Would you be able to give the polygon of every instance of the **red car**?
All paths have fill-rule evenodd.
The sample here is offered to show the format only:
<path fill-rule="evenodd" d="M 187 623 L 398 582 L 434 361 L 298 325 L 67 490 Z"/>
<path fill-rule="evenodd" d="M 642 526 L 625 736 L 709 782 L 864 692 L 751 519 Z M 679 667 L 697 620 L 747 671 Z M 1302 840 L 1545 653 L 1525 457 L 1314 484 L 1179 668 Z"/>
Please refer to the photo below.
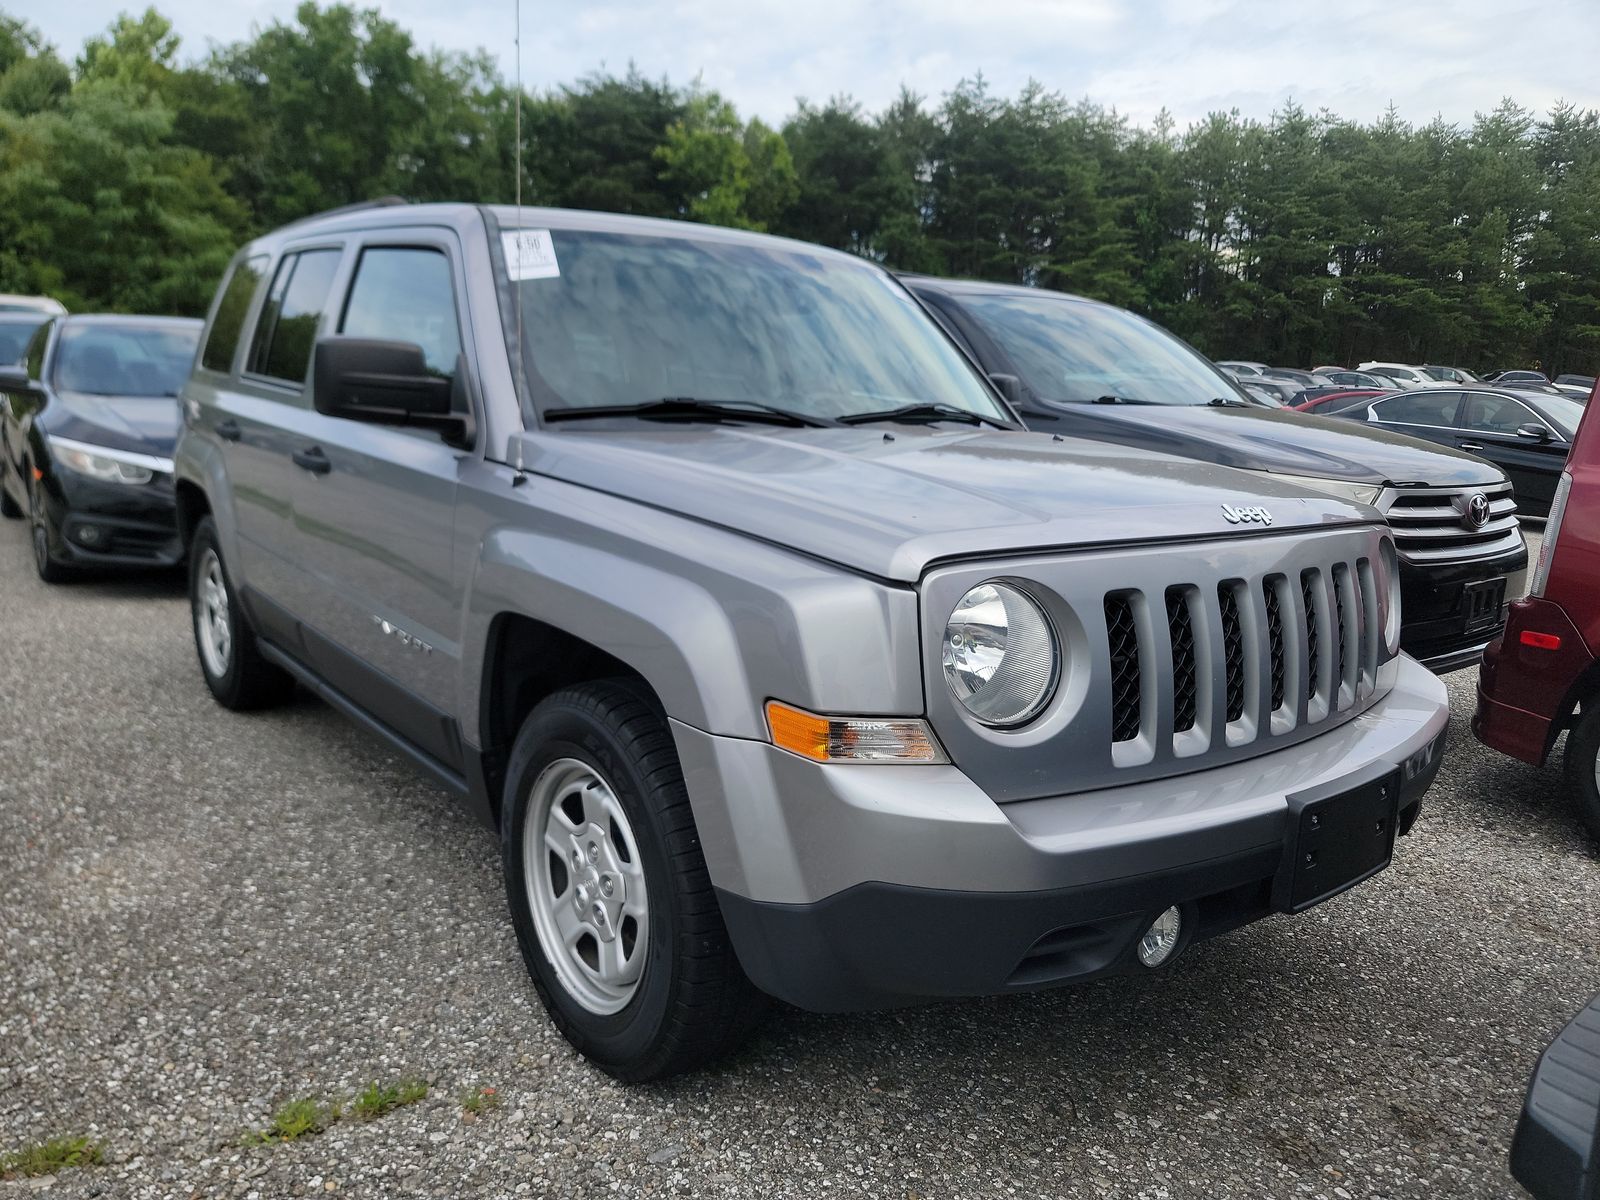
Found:
<path fill-rule="evenodd" d="M 1386 392 L 1366 389 L 1342 389 L 1319 394 L 1289 406 L 1296 411 L 1311 412 L 1324 416 L 1330 415 L 1342 408 L 1359 400 L 1386 394 Z"/>
<path fill-rule="evenodd" d="M 1579 424 L 1566 465 L 1558 482 L 1540 554 L 1526 598 L 1512 603 L 1504 635 L 1486 649 L 1480 671 L 1478 706 L 1471 725 L 1476 736 L 1487 745 L 1535 765 L 1543 764 L 1559 732 L 1570 729 L 1565 765 L 1583 819 L 1595 838 L 1600 838 L 1600 648 L 1600 421 L 1590 404 Z"/>

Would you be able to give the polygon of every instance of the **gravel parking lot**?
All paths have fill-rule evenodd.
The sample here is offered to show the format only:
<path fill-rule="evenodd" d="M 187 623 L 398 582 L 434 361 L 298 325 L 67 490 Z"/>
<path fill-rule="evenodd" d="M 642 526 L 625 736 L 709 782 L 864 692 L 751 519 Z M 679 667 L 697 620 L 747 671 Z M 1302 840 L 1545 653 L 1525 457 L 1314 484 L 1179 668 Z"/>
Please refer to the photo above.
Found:
<path fill-rule="evenodd" d="M 495 839 L 393 755 L 310 698 L 265 716 L 233 716 L 212 703 L 196 669 L 181 582 L 167 578 L 86 582 L 49 590 L 34 580 L 21 524 L 0 527 L 0 697 L 0 1154 L 55 1137 L 89 1136 L 103 1147 L 103 1164 L 8 1187 L 70 1196 L 513 1195 L 796 1196 L 1482 1197 L 1517 1195 L 1504 1163 L 1523 1087 L 1537 1050 L 1600 984 L 1600 860 L 1563 799 L 1557 770 L 1536 771 L 1480 748 L 1468 733 L 1474 672 L 1452 676 L 1452 747 L 1417 828 L 1386 875 L 1298 919 L 1273 919 L 1197 948 L 1164 975 L 1032 996 L 842 1018 L 778 1010 L 744 1053 L 714 1070 L 663 1085 L 624 1089 L 584 1064 L 550 1026 L 526 978 L 504 910 Z M 365 1121 L 350 1113 L 322 1133 L 286 1143 L 244 1145 L 284 1100 L 346 1101 L 366 1086 L 420 1078 L 432 1085 L 426 1099 Z M 487 1087 L 499 1104 L 465 1115 L 460 1098 Z"/>

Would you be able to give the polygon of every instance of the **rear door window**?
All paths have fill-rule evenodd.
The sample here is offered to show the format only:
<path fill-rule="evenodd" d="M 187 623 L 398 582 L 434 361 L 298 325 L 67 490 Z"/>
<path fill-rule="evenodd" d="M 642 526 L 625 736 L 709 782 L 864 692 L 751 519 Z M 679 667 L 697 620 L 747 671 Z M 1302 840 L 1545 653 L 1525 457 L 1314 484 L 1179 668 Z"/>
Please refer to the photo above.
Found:
<path fill-rule="evenodd" d="M 1380 422 L 1408 424 L 1446 428 L 1454 428 L 1461 400 L 1460 394 L 1455 392 L 1428 390 L 1400 394 L 1377 402 L 1372 409 L 1373 419 Z"/>
<path fill-rule="evenodd" d="M 309 370 L 313 345 L 342 253 L 337 249 L 302 251 L 285 256 L 279 265 L 258 320 L 246 367 L 248 373 L 302 385 Z"/>

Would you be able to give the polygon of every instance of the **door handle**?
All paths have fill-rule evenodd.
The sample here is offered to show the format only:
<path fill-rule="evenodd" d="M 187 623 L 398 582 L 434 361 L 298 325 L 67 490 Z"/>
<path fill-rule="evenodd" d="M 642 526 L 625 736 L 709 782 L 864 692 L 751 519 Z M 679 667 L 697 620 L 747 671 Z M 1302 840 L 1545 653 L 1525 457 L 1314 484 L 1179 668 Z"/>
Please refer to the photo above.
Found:
<path fill-rule="evenodd" d="M 331 471 L 332 464 L 323 451 L 319 446 L 313 446 L 303 450 L 294 451 L 291 456 L 296 465 L 315 474 L 325 474 Z"/>
<path fill-rule="evenodd" d="M 239 441 L 242 434 L 241 428 L 237 421 L 231 418 L 227 418 L 215 424 L 214 431 L 219 437 L 228 441 Z"/>
<path fill-rule="evenodd" d="M 1473 442 L 1463 442 L 1459 444 L 1459 448 L 1469 451 L 1482 451 L 1484 448 L 1482 444 Z"/>

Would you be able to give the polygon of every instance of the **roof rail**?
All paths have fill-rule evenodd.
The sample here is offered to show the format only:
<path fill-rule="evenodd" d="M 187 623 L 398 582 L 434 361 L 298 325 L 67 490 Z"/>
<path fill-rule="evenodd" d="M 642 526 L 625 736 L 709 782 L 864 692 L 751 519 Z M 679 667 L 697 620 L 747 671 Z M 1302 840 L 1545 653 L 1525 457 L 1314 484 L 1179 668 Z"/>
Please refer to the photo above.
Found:
<path fill-rule="evenodd" d="M 365 201 L 339 206 L 307 215 L 288 223 L 291 226 L 319 219 L 373 209 L 407 205 L 412 202 L 398 195 L 389 195 Z"/>

